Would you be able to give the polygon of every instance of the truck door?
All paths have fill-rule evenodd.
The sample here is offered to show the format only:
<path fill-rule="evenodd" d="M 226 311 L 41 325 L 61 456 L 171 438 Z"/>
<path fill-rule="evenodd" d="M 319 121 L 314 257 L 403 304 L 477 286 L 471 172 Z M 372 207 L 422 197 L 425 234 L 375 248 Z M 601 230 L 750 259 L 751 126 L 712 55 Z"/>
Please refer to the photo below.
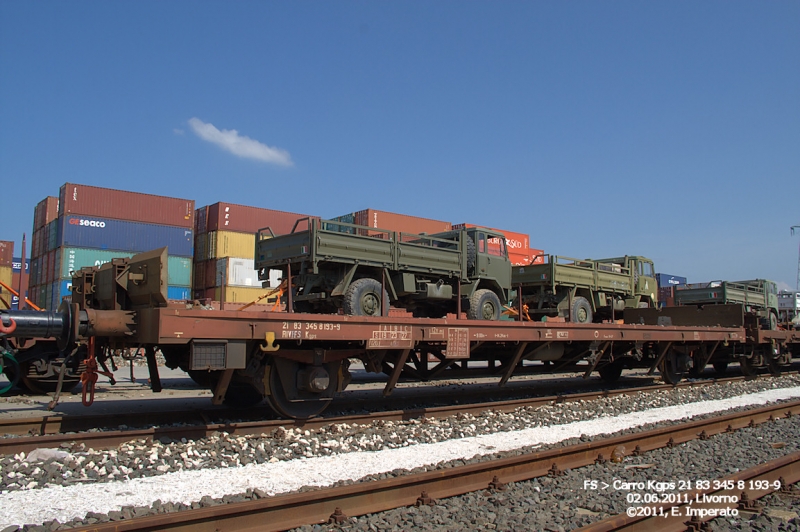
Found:
<path fill-rule="evenodd" d="M 508 257 L 506 241 L 504 236 L 500 234 L 496 234 L 480 231 L 475 234 L 476 240 L 476 272 L 479 277 L 495 279 L 501 288 L 506 289 L 510 288 L 511 278 L 511 269 Z"/>
<path fill-rule="evenodd" d="M 637 268 L 638 278 L 636 289 L 637 294 L 647 298 L 651 301 L 653 306 L 657 306 L 657 284 L 654 271 L 653 263 L 648 260 L 642 260 L 640 258 L 635 266 Z"/>

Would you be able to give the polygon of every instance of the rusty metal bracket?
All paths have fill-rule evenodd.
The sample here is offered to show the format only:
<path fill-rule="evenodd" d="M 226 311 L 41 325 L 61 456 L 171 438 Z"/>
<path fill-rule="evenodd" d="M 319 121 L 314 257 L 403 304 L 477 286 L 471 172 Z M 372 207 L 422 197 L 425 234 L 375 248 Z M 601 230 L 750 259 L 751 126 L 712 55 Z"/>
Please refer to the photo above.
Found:
<path fill-rule="evenodd" d="M 414 505 L 418 507 L 422 505 L 434 506 L 436 504 L 436 500 L 430 497 L 427 491 L 423 491 L 416 501 Z"/>
<path fill-rule="evenodd" d="M 223 403 L 229 385 L 234 371 L 234 369 L 227 369 L 223 371 L 223 372 L 218 383 L 217 384 L 212 402 L 213 405 L 219 405 Z"/>
<path fill-rule="evenodd" d="M 153 392 L 157 393 L 162 391 L 162 387 L 155 352 L 155 347 L 151 346 L 147 346 L 145 349 L 145 356 L 147 363 L 149 373 L 151 389 Z"/>
<path fill-rule="evenodd" d="M 488 489 L 491 491 L 505 491 L 507 488 L 507 484 L 500 481 L 498 476 L 495 475 L 490 483 L 489 482 Z"/>
<path fill-rule="evenodd" d="M 584 373 L 583 378 L 588 379 L 591 374 L 595 369 L 599 363 L 602 359 L 607 349 L 613 349 L 613 341 L 611 342 L 606 342 L 598 352 L 594 353 L 590 356 L 590 365 L 586 372 Z"/>
<path fill-rule="evenodd" d="M 652 375 L 663 360 L 668 352 L 672 345 L 672 342 L 666 342 L 663 344 L 659 344 L 659 353 L 655 361 L 652 366 L 648 369 L 647 375 Z"/>
<path fill-rule="evenodd" d="M 333 513 L 329 516 L 328 520 L 328 524 L 335 524 L 340 525 L 344 523 L 348 519 L 347 515 L 343 513 L 342 509 L 340 507 L 336 507 Z"/>
<path fill-rule="evenodd" d="M 557 477 L 562 476 L 566 473 L 558 467 L 557 463 L 554 462 L 549 470 L 548 469 L 547 475 L 550 477 Z"/>
<path fill-rule="evenodd" d="M 410 349 L 405 349 L 398 358 L 393 369 L 389 380 L 384 389 L 383 394 L 386 398 L 392 393 L 397 383 L 411 351 Z"/>
<path fill-rule="evenodd" d="M 498 385 L 502 387 L 505 385 L 512 375 L 517 366 L 521 359 L 528 344 L 527 342 L 522 342 L 519 346 L 517 350 L 514 355 L 513 359 L 509 363 L 509 365 L 505 373 L 501 379 Z M 546 346 L 549 346 L 551 342 L 547 342 L 542 346 L 539 347 L 535 350 L 538 350 Z"/>
<path fill-rule="evenodd" d="M 738 507 L 739 511 L 745 511 L 760 514 L 764 507 L 755 500 L 751 500 L 746 492 L 742 492 L 739 500 Z"/>

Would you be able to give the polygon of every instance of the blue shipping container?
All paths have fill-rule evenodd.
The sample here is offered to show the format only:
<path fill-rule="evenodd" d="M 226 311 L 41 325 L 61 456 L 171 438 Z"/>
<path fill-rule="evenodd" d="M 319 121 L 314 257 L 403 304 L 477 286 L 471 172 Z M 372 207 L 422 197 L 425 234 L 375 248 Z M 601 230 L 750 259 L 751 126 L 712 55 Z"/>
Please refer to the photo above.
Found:
<path fill-rule="evenodd" d="M 77 215 L 67 215 L 59 218 L 58 223 L 60 228 L 57 247 L 69 246 L 74 247 L 124 251 L 139 253 L 166 246 L 170 256 L 193 257 L 193 230 L 185 228 Z"/>
<path fill-rule="evenodd" d="M 12 271 L 15 273 L 19 273 L 21 270 L 21 257 L 14 257 L 12 260 Z M 29 257 L 26 261 L 26 274 L 30 274 L 30 260 Z"/>
<path fill-rule="evenodd" d="M 687 284 L 687 278 L 678 276 L 671 275 L 667 274 L 657 273 L 656 277 L 659 288 L 674 286 L 678 286 Z"/>
<path fill-rule="evenodd" d="M 191 299 L 191 287 L 175 286 L 168 286 L 167 295 L 169 300 L 186 300 Z"/>

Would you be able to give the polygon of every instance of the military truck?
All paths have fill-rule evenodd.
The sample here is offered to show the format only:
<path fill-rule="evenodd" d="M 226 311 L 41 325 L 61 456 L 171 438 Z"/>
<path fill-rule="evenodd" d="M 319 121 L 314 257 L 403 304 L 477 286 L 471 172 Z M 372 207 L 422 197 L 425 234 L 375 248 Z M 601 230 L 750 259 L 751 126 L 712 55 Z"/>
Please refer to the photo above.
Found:
<path fill-rule="evenodd" d="M 484 228 L 470 228 L 429 235 L 398 232 L 334 221 L 305 218 L 297 221 L 290 234 L 276 236 L 270 228 L 258 230 L 255 248 L 255 266 L 262 280 L 269 279 L 269 270 L 281 270 L 291 281 L 290 295 L 294 312 L 343 313 L 348 315 L 375 316 L 387 315 L 389 304 L 410 311 L 416 316 L 441 317 L 457 311 L 460 295 L 462 308 L 471 319 L 499 320 L 502 305 L 507 302 L 510 286 L 511 268 L 503 234 Z"/>
<path fill-rule="evenodd" d="M 512 273 L 512 286 L 517 289 L 519 297 L 531 316 L 545 318 L 551 316 L 564 318 L 569 321 L 579 323 L 590 323 L 614 317 L 614 312 L 620 312 L 627 308 L 653 307 L 657 305 L 657 287 L 652 260 L 643 257 L 633 256 L 595 260 L 583 260 L 560 256 L 546 255 L 543 263 L 514 267 Z"/>
<path fill-rule="evenodd" d="M 732 282 L 726 281 L 713 281 L 705 283 L 694 283 L 676 287 L 675 292 L 675 305 L 693 305 L 700 306 L 708 304 L 742 304 L 746 313 L 755 315 L 762 320 L 764 326 L 772 330 L 777 329 L 778 319 L 778 292 L 776 283 L 768 280 L 758 279 Z"/>

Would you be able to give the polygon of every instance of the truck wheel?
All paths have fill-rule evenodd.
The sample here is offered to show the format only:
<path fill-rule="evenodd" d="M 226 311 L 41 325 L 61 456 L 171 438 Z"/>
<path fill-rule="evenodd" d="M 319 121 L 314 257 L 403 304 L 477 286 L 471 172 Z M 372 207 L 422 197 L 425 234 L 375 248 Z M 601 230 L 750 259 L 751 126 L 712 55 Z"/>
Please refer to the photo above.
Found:
<path fill-rule="evenodd" d="M 369 278 L 362 278 L 353 281 L 347 290 L 344 296 L 343 308 L 345 315 L 366 316 L 381 316 L 384 308 L 388 309 L 389 303 L 388 294 L 382 289 L 381 285 L 377 280 Z"/>
<path fill-rule="evenodd" d="M 499 298 L 493 291 L 486 289 L 480 289 L 473 293 L 469 300 L 469 309 L 466 316 L 470 319 L 479 320 L 499 320 L 501 304 Z"/>
<path fill-rule="evenodd" d="M 474 273 L 476 262 L 476 247 L 475 243 L 471 237 L 467 236 L 466 240 L 467 256 L 467 271 L 470 276 L 474 275 Z"/>
<path fill-rule="evenodd" d="M 572 311 L 570 318 L 570 321 L 577 323 L 592 323 L 593 317 L 591 306 L 586 298 L 579 296 L 573 300 Z"/>
<path fill-rule="evenodd" d="M 769 330 L 776 330 L 778 327 L 778 319 L 777 315 L 773 312 L 769 311 L 769 317 L 768 322 Z"/>

